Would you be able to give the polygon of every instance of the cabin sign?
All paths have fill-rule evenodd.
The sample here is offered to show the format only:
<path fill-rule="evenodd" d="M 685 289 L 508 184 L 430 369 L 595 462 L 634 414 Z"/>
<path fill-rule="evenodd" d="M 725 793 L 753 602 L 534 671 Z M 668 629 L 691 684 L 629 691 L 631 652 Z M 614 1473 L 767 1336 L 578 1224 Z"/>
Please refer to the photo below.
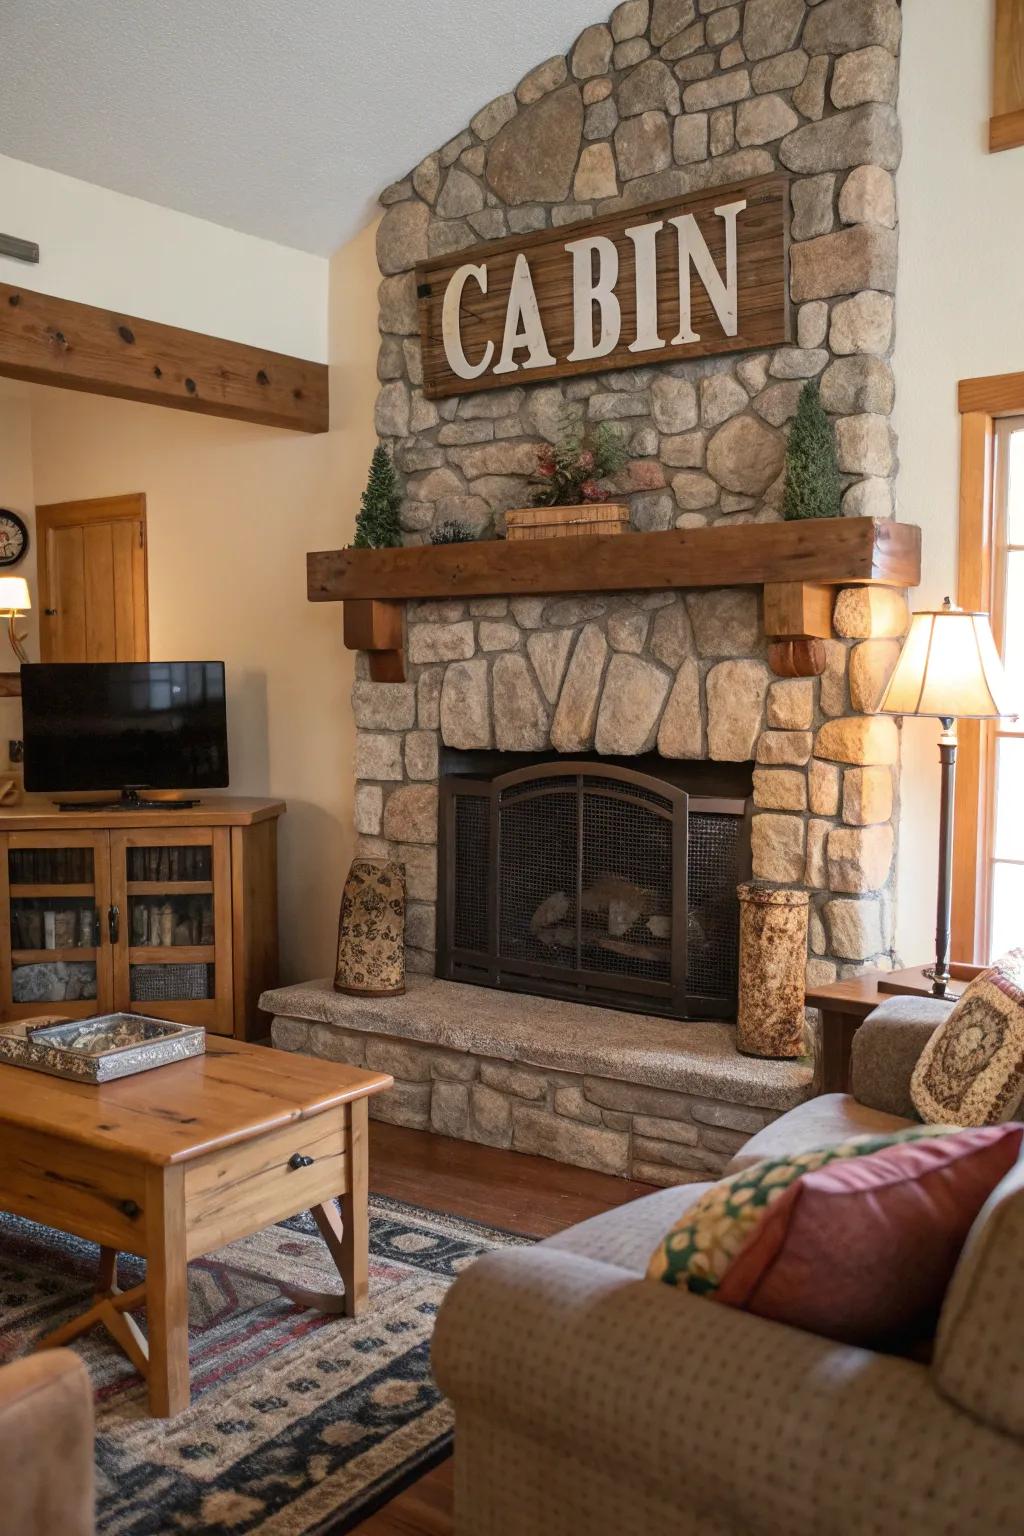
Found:
<path fill-rule="evenodd" d="M 633 209 L 578 225 L 485 245 L 420 264 L 417 273 L 425 394 L 434 398 L 531 381 L 776 345 L 790 339 L 787 266 L 788 184 L 785 177 L 772 176 L 694 197 Z"/>

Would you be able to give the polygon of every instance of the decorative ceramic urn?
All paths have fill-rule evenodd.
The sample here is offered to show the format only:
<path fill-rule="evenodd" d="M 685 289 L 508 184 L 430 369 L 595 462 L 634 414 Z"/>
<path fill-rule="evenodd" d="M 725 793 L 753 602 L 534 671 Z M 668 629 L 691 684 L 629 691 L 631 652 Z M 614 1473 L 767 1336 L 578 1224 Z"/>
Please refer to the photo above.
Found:
<path fill-rule="evenodd" d="M 405 867 L 400 863 L 378 858 L 359 858 L 353 861 L 345 886 L 340 913 L 335 990 L 346 994 L 380 998 L 405 993 L 405 952 L 404 945 L 406 898 Z"/>
<path fill-rule="evenodd" d="M 806 1054 L 804 1008 L 809 896 L 807 892 L 743 884 L 738 891 L 741 911 L 737 1047 L 743 1054 L 776 1059 L 796 1058 Z"/>

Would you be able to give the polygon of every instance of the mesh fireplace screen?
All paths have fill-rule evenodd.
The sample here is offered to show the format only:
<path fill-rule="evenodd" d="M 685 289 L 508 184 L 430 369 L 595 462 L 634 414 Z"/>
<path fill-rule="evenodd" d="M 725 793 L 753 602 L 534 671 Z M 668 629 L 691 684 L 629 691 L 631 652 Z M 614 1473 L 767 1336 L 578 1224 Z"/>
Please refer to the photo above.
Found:
<path fill-rule="evenodd" d="M 480 779 L 448 774 L 441 782 L 441 874 L 438 972 L 449 978 L 683 1017 L 734 1015 L 737 984 L 739 915 L 736 891 L 750 839 L 745 798 L 691 796 L 679 787 L 633 770 L 601 764 L 560 762 Z"/>

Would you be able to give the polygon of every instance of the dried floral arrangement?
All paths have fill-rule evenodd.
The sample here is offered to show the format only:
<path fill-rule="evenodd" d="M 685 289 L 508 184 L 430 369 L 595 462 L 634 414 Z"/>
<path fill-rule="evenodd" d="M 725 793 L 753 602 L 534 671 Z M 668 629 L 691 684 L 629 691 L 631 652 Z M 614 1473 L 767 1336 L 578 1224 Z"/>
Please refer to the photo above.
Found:
<path fill-rule="evenodd" d="M 582 432 L 576 427 L 567 428 L 557 444 L 545 446 L 538 454 L 538 471 L 534 479 L 539 487 L 533 498 L 534 506 L 575 506 L 609 501 L 614 493 L 604 482 L 623 468 L 628 456 L 624 436 L 610 423 L 601 423 L 596 427 Z"/>

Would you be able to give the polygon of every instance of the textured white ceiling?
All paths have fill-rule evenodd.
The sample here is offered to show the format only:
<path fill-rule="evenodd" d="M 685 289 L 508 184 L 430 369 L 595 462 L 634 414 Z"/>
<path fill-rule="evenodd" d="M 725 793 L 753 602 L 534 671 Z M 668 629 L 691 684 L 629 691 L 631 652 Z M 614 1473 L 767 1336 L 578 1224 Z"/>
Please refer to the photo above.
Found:
<path fill-rule="evenodd" d="M 473 113 L 548 56 L 565 51 L 584 26 L 606 14 L 598 0 L 313 0 L 0 0 L 0 152 L 302 250 L 328 254 L 365 222 L 380 189 L 462 128 Z"/>

